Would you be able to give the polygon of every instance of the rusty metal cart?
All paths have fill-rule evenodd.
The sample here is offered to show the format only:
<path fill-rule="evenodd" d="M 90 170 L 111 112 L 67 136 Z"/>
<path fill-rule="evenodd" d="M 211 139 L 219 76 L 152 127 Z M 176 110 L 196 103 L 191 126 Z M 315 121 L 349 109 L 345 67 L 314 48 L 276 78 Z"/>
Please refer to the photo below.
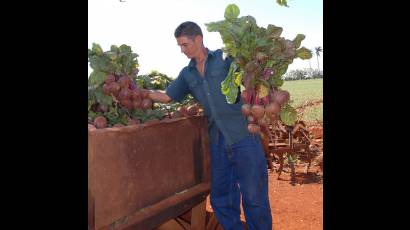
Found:
<path fill-rule="evenodd" d="M 153 229 L 165 222 L 192 209 L 192 229 L 204 229 L 205 223 L 205 201 L 210 189 L 210 162 L 207 127 L 205 118 L 201 116 L 164 120 L 157 123 L 99 129 L 88 129 L 88 228 L 94 230 L 140 229 L 145 230 Z"/>

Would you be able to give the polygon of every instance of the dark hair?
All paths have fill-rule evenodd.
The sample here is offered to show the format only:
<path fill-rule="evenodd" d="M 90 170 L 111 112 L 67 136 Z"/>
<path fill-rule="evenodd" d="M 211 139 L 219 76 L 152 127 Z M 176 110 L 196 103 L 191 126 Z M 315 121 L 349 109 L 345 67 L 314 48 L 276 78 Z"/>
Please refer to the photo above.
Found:
<path fill-rule="evenodd" d="M 182 36 L 186 36 L 192 39 L 196 36 L 198 35 L 203 36 L 201 28 L 195 23 L 190 21 L 188 21 L 180 24 L 176 29 L 174 34 L 175 38 L 181 37 Z"/>

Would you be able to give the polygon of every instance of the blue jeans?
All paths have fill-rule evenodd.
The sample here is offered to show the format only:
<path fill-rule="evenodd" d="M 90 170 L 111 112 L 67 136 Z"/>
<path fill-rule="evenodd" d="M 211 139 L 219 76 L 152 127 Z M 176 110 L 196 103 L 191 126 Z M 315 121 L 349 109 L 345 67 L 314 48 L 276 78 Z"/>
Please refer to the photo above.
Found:
<path fill-rule="evenodd" d="M 230 146 L 226 146 L 223 135 L 219 132 L 218 143 L 211 143 L 211 204 L 219 223 L 223 226 L 224 230 L 231 230 L 244 229 L 240 219 L 240 195 L 242 195 L 242 203 L 246 220 L 249 230 L 272 230 L 272 220 L 268 194 L 268 183 L 267 166 L 259 135 L 249 136 Z"/>

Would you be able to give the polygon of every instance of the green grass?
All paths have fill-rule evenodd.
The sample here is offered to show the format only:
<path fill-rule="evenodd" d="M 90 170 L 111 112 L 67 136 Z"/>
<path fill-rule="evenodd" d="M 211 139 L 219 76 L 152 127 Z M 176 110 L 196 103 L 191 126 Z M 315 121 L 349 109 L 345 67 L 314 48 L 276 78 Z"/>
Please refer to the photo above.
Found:
<path fill-rule="evenodd" d="M 308 80 L 285 81 L 281 88 L 290 92 L 291 98 L 291 104 L 294 108 L 302 104 L 307 100 L 316 100 L 323 99 L 323 79 L 312 79 Z M 302 120 L 307 121 L 314 121 L 318 120 L 323 121 L 323 102 L 315 106 L 307 107 L 304 113 Z"/>

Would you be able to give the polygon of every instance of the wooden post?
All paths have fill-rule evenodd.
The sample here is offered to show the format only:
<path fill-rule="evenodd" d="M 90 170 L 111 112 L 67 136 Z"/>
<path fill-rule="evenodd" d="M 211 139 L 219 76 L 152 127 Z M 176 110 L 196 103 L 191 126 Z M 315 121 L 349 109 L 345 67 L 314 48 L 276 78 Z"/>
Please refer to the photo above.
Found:
<path fill-rule="evenodd" d="M 214 213 L 212 213 L 214 212 L 210 213 L 209 220 L 206 227 L 206 230 L 216 230 L 219 224 Z"/>
<path fill-rule="evenodd" d="M 201 230 L 205 229 L 206 223 L 206 199 L 194 207 L 192 208 L 191 223 L 191 230 Z"/>

